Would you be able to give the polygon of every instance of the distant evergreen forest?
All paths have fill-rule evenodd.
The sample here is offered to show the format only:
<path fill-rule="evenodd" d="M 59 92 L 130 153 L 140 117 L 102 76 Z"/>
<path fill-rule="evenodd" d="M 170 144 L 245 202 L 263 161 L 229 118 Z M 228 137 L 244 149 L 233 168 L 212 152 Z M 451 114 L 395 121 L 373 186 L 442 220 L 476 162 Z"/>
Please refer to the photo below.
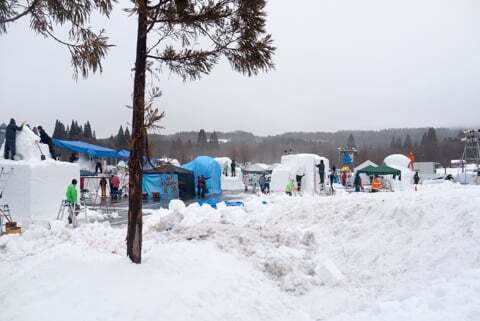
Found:
<path fill-rule="evenodd" d="M 279 162 L 281 156 L 285 150 L 291 150 L 295 153 L 315 153 L 329 158 L 334 164 L 339 161 L 338 147 L 353 146 L 359 148 L 356 164 L 368 159 L 381 164 L 384 158 L 393 153 L 407 153 L 411 151 L 415 154 L 417 161 L 434 161 L 446 166 L 454 159 L 461 158 L 464 146 L 461 140 L 463 136 L 463 129 L 457 128 L 406 128 L 369 131 L 360 130 L 329 132 L 292 132 L 270 136 L 257 136 L 251 133 L 242 131 L 226 132 L 208 132 L 204 130 L 197 131 L 181 132 L 170 135 L 149 135 L 150 151 L 154 157 L 165 157 L 176 158 L 182 163 L 187 162 L 199 155 L 226 156 L 233 158 L 240 162 L 255 162 L 272 163 Z M 121 126 L 116 134 L 106 138 L 98 138 L 89 120 L 83 125 L 74 120 L 67 126 L 57 119 L 52 136 L 59 139 L 80 140 L 116 149 L 128 149 L 131 136 L 129 128 Z M 2 134 L 5 128 L 3 124 L 0 128 L 0 141 L 4 140 Z"/>

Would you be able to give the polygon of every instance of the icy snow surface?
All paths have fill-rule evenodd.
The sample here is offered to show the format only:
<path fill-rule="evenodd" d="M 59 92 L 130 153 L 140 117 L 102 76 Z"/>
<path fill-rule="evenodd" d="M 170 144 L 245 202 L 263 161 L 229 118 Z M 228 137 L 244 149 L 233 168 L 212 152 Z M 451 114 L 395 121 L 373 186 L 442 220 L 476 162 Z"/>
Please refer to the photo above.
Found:
<path fill-rule="evenodd" d="M 393 193 L 359 194 L 338 193 L 335 197 L 288 197 L 281 195 L 245 200 L 245 208 L 218 206 L 218 210 L 196 204 L 185 207 L 179 202 L 144 219 L 144 238 L 143 261 L 141 265 L 131 264 L 125 256 L 125 228 L 113 228 L 106 224 L 83 224 L 76 231 L 57 223 L 50 229 L 33 225 L 20 236 L 0 237 L 0 320 L 20 321 L 41 320 L 106 320 L 366 320 L 480 320 L 480 220 L 477 212 L 480 207 L 480 187 L 446 183 L 421 187 L 419 192 L 407 191 Z"/>

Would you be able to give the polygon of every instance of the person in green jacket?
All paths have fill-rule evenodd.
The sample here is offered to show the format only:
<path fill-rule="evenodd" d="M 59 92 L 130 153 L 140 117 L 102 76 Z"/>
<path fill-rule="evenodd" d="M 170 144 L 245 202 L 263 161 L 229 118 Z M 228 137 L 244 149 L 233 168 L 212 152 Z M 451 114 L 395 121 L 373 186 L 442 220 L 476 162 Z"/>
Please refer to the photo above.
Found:
<path fill-rule="evenodd" d="M 70 185 L 68 186 L 66 194 L 66 199 L 68 203 L 70 203 L 76 216 L 78 215 L 78 211 L 79 207 L 77 203 L 77 189 L 76 187 L 77 183 L 77 179 L 73 179 Z M 68 220 L 69 224 L 71 224 L 72 223 L 72 219 L 69 215 Z"/>
<path fill-rule="evenodd" d="M 292 196 L 292 193 L 294 189 L 294 181 L 293 179 L 289 179 L 289 180 L 286 187 L 285 191 L 287 195 Z"/>
<path fill-rule="evenodd" d="M 66 198 L 68 202 L 72 204 L 76 204 L 77 202 L 77 188 L 76 190 L 77 180 L 75 179 L 74 178 L 69 186 L 68 186 L 66 194 Z"/>

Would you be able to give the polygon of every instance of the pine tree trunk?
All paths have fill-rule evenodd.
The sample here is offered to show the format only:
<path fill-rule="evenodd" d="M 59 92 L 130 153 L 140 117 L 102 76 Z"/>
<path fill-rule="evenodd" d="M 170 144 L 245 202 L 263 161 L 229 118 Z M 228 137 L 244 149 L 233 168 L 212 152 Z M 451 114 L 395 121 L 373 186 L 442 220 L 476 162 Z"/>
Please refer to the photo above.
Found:
<path fill-rule="evenodd" d="M 144 147 L 144 119 L 145 97 L 145 80 L 147 47 L 147 11 L 146 0 L 138 0 L 138 22 L 137 41 L 133 99 L 132 136 L 132 144 L 129 163 L 129 205 L 128 220 L 127 243 L 127 256 L 135 263 L 141 263 L 142 233 L 142 183 L 143 169 Z"/>

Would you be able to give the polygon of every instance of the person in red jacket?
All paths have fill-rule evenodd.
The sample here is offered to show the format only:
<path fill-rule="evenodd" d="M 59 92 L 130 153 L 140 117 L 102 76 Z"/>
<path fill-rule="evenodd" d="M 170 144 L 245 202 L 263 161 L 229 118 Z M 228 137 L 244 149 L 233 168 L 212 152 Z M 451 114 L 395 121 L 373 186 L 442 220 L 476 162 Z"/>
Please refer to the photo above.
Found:
<path fill-rule="evenodd" d="M 112 175 L 110 179 L 110 184 L 111 196 L 114 200 L 115 199 L 119 196 L 118 195 L 120 184 L 120 180 L 117 175 Z"/>

